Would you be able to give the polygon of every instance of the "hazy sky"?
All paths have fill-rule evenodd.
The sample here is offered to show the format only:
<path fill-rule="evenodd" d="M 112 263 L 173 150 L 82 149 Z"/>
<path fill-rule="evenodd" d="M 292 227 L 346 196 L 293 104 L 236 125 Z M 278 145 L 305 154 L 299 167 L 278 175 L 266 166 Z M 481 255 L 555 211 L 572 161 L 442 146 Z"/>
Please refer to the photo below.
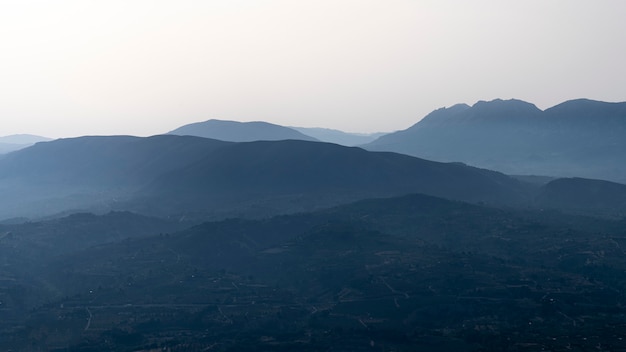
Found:
<path fill-rule="evenodd" d="M 184 124 L 215 118 L 245 121 L 262 120 L 285 125 L 334 128 L 358 132 L 389 131 L 407 128 L 434 109 L 462 102 L 472 104 L 479 100 L 518 98 L 531 102 L 543 109 L 569 99 L 584 97 L 607 101 L 626 101 L 626 1 L 530 0 L 523 1 L 485 0 L 432 1 L 410 0 L 225 0 L 171 1 L 148 0 L 56 1 L 0 0 L 0 135 L 31 133 L 54 137 L 94 134 L 130 134 L 143 136 L 166 132 Z"/>

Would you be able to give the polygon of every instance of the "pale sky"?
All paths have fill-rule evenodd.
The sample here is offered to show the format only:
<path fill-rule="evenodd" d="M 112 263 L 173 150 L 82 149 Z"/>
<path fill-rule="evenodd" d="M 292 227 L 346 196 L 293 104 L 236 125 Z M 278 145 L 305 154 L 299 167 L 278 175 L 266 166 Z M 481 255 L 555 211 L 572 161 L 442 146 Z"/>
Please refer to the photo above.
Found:
<path fill-rule="evenodd" d="M 243 121 L 261 120 L 284 125 L 332 128 L 356 132 L 392 131 L 407 128 L 436 108 L 484 100 L 516 98 L 529 101 L 544 109 L 569 99 L 586 98 L 607 101 L 626 101 L 626 0 L 535 0 L 517 1 L 495 0 L 200 0 L 196 1 L 176 0 L 75 0 L 0 0 L 0 136 L 26 132 L 51 137 L 122 134 L 144 136 L 163 133 L 185 124 L 214 118 Z"/>

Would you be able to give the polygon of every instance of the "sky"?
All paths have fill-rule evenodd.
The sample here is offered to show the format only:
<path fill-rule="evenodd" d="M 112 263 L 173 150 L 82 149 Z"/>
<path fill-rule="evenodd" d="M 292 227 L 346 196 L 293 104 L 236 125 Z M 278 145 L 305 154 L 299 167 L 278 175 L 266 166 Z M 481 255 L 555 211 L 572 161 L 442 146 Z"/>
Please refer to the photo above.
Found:
<path fill-rule="evenodd" d="M 130 135 L 145 136 L 164 133 L 185 124 L 212 119 L 244 121 L 265 121 L 290 126 L 331 128 L 354 132 L 386 132 L 408 128 L 434 109 L 457 104 L 496 99 L 523 99 L 544 109 L 570 99 L 583 98 L 626 102 L 626 0 L 537 0 L 515 1 L 491 0 L 175 0 L 54 0 L 0 0 L 0 136 L 27 133 L 55 138 L 88 135 Z"/>

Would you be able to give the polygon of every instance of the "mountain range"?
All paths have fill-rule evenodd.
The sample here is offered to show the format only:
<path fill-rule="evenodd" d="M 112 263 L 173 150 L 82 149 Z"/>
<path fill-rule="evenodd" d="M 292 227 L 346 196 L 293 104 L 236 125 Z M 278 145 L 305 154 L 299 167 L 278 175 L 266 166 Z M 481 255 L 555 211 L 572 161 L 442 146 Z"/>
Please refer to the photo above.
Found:
<path fill-rule="evenodd" d="M 371 197 L 398 195 L 417 192 L 466 201 L 496 203 L 519 203 L 525 196 L 526 185 L 505 175 L 456 163 L 439 163 L 399 154 L 373 152 L 326 143 L 291 140 L 235 143 L 190 136 L 161 135 L 146 138 L 125 136 L 71 138 L 42 143 L 0 157 L 0 189 L 6 195 L 0 202 L 1 218 L 51 215 L 51 211 L 64 212 L 75 210 L 105 211 L 110 210 L 133 210 L 148 214 L 178 214 L 193 213 L 267 216 L 278 213 L 300 211 Z"/>
<path fill-rule="evenodd" d="M 398 152 L 431 160 L 448 162 L 457 161 L 510 174 L 555 176 L 560 177 L 582 177 L 626 182 L 626 117 L 626 103 L 610 103 L 580 99 L 565 102 L 543 111 L 532 104 L 518 100 L 507 100 L 481 101 L 471 106 L 461 104 L 436 110 L 408 129 L 385 135 L 363 146 L 369 150 Z"/>
<path fill-rule="evenodd" d="M 203 123 L 184 126 L 170 134 L 150 137 L 110 136 L 70 138 L 41 143 L 0 157 L 0 189 L 4 196 L 0 202 L 0 219 L 47 216 L 82 211 L 130 210 L 151 215 L 208 218 L 263 216 L 316 209 L 365 198 L 421 193 L 452 199 L 493 204 L 555 208 L 587 212 L 591 211 L 618 216 L 625 210 L 622 192 L 613 192 L 620 187 L 584 178 L 555 182 L 553 177 L 539 183 L 528 177 L 511 178 L 500 173 L 455 162 L 437 162 L 395 153 L 374 152 L 332 144 L 301 140 L 297 131 L 277 125 L 210 120 Z M 487 164 L 517 174 L 558 175 L 575 171 L 566 168 L 568 161 L 578 168 L 576 176 L 590 174 L 607 179 L 620 179 L 625 164 L 615 162 L 626 157 L 616 151 L 626 143 L 620 137 L 623 105 L 575 100 L 544 111 L 526 102 L 497 100 L 492 102 L 479 102 L 473 106 L 461 105 L 435 111 L 410 129 L 383 136 L 365 147 L 372 149 L 395 149 L 408 155 L 414 146 L 434 160 L 463 160 L 471 165 Z M 179 136 L 172 133 L 199 132 L 216 127 L 212 133 L 228 131 L 217 140 L 204 137 Z M 576 184 L 567 191 L 575 202 L 567 204 L 560 188 L 552 188 L 557 184 Z M 223 140 L 241 140 L 270 137 L 269 130 L 278 141 L 228 142 Z M 594 157 L 593 148 L 607 152 L 601 157 Z M 595 112 L 601 122 L 591 124 Z M 459 158 L 441 156 L 447 152 Z M 572 108 L 578 114 L 572 118 Z M 441 141 L 453 141 L 443 146 Z"/>
<path fill-rule="evenodd" d="M 261 122 L 242 123 L 231 121 L 213 120 L 182 126 L 169 134 L 191 135 L 230 141 L 284 140 L 291 139 L 328 142 L 349 146 L 360 146 L 373 151 L 390 151 L 442 162 L 462 162 L 473 166 L 490 169 L 513 175 L 532 175 L 556 177 L 581 177 L 626 183 L 626 157 L 622 151 L 626 149 L 626 103 L 609 103 L 583 99 L 568 101 L 543 111 L 530 103 L 515 99 L 507 100 L 496 99 L 492 101 L 480 101 L 473 105 L 460 104 L 434 111 L 408 129 L 388 134 L 357 134 L 322 128 L 285 127 Z"/>
<path fill-rule="evenodd" d="M 626 184 L 579 176 L 592 175 L 618 179 L 622 168 L 623 105 L 575 100 L 544 111 L 527 102 L 498 100 L 437 110 L 410 129 L 381 137 L 367 146 L 395 146 L 402 152 L 376 151 L 319 141 L 328 130 L 319 131 L 317 140 L 290 128 L 263 123 L 239 123 L 212 120 L 153 137 L 91 136 L 43 141 L 0 156 L 0 348 L 17 351 L 401 351 L 424 350 L 455 351 L 626 350 L 624 317 L 626 310 Z M 449 163 L 409 155 L 414 145 Z M 514 175 L 472 166 L 488 162 Z M 329 131 L 344 142 L 347 136 Z"/>

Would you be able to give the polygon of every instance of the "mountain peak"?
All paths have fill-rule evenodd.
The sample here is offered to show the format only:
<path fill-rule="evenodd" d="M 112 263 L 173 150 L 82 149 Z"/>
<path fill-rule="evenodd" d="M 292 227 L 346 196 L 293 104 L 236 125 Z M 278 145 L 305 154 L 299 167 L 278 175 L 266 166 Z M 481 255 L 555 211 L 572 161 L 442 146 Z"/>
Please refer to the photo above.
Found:
<path fill-rule="evenodd" d="M 491 101 L 478 101 L 472 106 L 461 105 L 456 108 L 435 110 L 411 128 L 386 135 L 365 146 L 369 150 L 394 151 L 437 161 L 460 161 L 468 164 L 513 174 L 529 174 L 565 177 L 579 176 L 624 182 L 624 148 L 626 144 L 626 103 L 611 103 L 582 99 L 568 101 L 543 111 L 530 103 L 515 99 L 506 100 L 496 99 Z"/>
<path fill-rule="evenodd" d="M 475 103 L 472 107 L 474 109 L 483 109 L 506 110 L 516 110 L 520 112 L 540 112 L 541 110 L 537 108 L 534 104 L 526 102 L 522 100 L 514 99 L 502 100 L 504 99 L 495 99 L 491 101 L 484 101 L 482 100 Z"/>

